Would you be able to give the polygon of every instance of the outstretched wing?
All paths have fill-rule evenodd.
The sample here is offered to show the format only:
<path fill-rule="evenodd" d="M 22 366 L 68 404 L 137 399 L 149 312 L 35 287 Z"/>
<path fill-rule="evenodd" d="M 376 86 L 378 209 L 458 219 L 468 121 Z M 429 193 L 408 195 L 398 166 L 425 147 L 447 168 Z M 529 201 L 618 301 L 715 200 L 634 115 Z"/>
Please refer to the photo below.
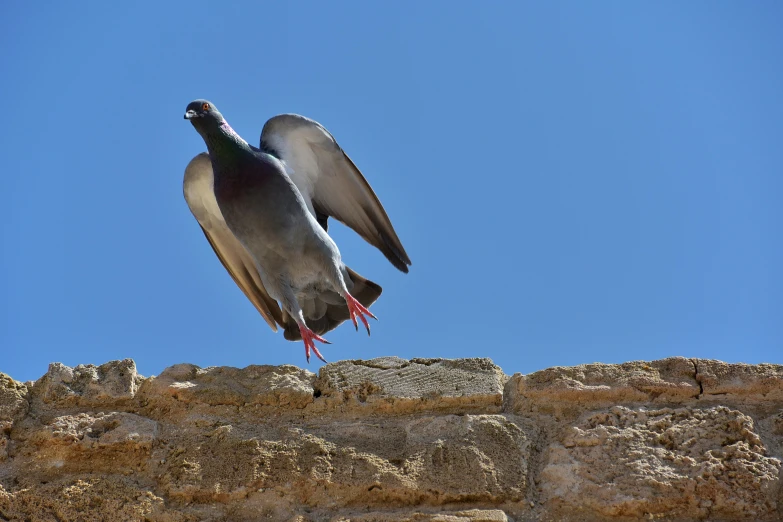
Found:
<path fill-rule="evenodd" d="M 192 213 L 200 225 L 207 239 L 218 257 L 235 282 L 273 330 L 277 332 L 277 324 L 283 325 L 282 313 L 276 301 L 269 296 L 264 287 L 252 257 L 231 232 L 225 222 L 216 201 L 213 189 L 213 174 L 211 162 L 208 153 L 202 152 L 193 158 L 186 168 L 183 183 L 184 196 Z"/>
<path fill-rule="evenodd" d="M 289 169 L 289 174 L 317 219 L 325 227 L 325 216 L 332 216 L 355 231 L 368 242 L 380 250 L 395 267 L 406 273 L 411 262 L 380 201 L 365 178 L 327 130 L 317 122 L 296 114 L 284 114 L 273 117 L 265 124 L 261 136 L 261 149 L 281 159 Z"/>

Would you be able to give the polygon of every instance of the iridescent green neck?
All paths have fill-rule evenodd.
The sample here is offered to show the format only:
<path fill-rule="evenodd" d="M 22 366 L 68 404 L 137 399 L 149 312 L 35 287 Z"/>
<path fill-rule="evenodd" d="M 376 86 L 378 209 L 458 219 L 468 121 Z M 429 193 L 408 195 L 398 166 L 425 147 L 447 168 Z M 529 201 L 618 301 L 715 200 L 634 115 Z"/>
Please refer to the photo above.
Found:
<path fill-rule="evenodd" d="M 224 120 L 219 126 L 204 133 L 203 137 L 211 154 L 218 154 L 224 157 L 242 155 L 247 152 L 253 152 L 248 143 L 231 128 L 229 124 Z"/>

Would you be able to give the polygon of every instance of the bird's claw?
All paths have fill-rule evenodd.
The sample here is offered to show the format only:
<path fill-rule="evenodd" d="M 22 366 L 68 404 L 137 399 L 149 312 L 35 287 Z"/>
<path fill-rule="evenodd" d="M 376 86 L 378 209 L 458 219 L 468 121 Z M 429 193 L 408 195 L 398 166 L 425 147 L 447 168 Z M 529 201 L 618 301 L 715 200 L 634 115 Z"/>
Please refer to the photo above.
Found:
<path fill-rule="evenodd" d="M 346 301 L 349 311 L 351 319 L 357 331 L 358 331 L 358 326 L 357 317 L 361 320 L 367 331 L 368 335 L 370 335 L 370 327 L 365 315 L 377 320 L 377 317 L 373 314 L 357 300 L 349 294 L 346 294 Z"/>
<path fill-rule="evenodd" d="M 330 342 L 315 333 L 304 325 L 299 325 L 301 337 L 305 345 L 305 350 L 307 362 L 310 363 L 310 355 L 311 349 L 319 359 L 325 363 L 327 362 L 315 345 L 314 341 L 318 341 L 325 344 L 331 344 Z"/>

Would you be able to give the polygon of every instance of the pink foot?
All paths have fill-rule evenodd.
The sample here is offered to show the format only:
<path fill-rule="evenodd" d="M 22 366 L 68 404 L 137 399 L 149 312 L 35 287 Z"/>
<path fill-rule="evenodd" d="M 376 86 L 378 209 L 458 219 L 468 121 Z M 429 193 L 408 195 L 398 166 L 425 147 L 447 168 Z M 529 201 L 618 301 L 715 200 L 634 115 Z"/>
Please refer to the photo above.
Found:
<path fill-rule="evenodd" d="M 358 332 L 357 316 L 362 322 L 370 336 L 370 327 L 365 315 L 377 320 L 377 317 L 375 316 L 357 300 L 352 296 L 346 292 L 346 303 L 347 303 L 351 319 Z"/>
<path fill-rule="evenodd" d="M 310 329 L 303 325 L 299 325 L 300 333 L 305 345 L 306 358 L 309 364 L 310 358 L 310 353 L 311 349 L 319 359 L 325 363 L 327 362 L 321 354 L 314 344 L 314 340 L 327 344 L 331 344 L 330 342 L 314 333 Z"/>

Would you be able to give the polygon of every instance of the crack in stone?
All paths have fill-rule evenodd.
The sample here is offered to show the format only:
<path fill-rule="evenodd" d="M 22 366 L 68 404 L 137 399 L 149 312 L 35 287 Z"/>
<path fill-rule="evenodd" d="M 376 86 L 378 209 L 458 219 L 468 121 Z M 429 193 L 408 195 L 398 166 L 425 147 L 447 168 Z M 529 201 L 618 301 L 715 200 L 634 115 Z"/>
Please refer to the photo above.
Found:
<path fill-rule="evenodd" d="M 699 376 L 699 372 L 697 363 L 695 359 L 691 359 L 690 362 L 691 361 L 694 367 L 694 378 L 699 386 L 699 394 L 695 397 L 699 400 L 704 393 L 703 385 L 702 384 Z"/>

